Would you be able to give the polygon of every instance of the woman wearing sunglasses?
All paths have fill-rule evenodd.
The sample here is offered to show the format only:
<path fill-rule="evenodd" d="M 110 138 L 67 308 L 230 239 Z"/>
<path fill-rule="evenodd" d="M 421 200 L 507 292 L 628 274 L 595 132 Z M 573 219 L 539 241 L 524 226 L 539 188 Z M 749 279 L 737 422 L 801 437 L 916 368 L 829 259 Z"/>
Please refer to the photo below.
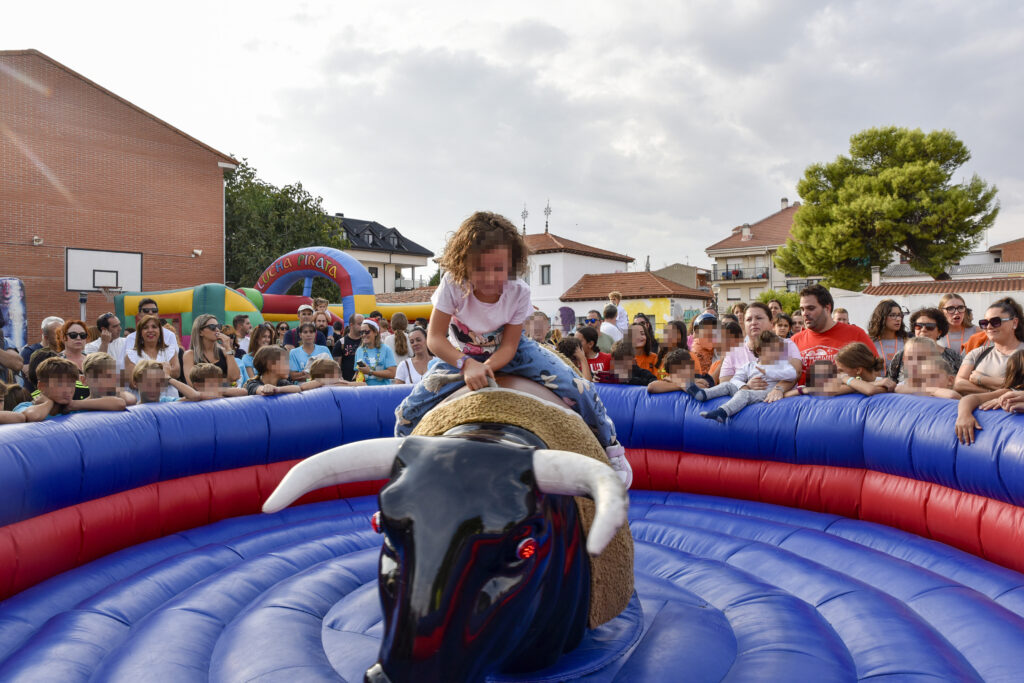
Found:
<path fill-rule="evenodd" d="M 135 366 L 143 360 L 148 359 L 158 362 L 165 371 L 168 378 L 179 378 L 180 367 L 176 349 L 168 345 L 165 340 L 161 320 L 155 315 L 144 315 L 136 320 L 138 325 L 135 333 L 133 346 L 127 349 L 125 360 L 125 371 L 127 377 L 132 377 L 135 370 Z M 165 385 L 161 392 L 161 396 L 174 399 L 178 398 L 178 392 L 173 386 Z"/>
<path fill-rule="evenodd" d="M 240 372 L 231 349 L 229 338 L 221 331 L 222 327 L 214 316 L 210 314 L 203 314 L 195 317 L 192 328 L 189 350 L 184 353 L 183 360 L 184 375 L 187 380 L 194 365 L 200 363 L 210 363 L 218 366 L 221 370 L 225 379 L 232 385 L 236 384 L 240 376 Z"/>
<path fill-rule="evenodd" d="M 276 338 L 275 342 L 277 345 L 284 346 L 284 339 L 286 335 L 290 328 L 288 324 L 283 322 L 277 324 L 276 331 Z"/>
<path fill-rule="evenodd" d="M 933 308 L 923 308 L 914 312 L 910 317 L 910 329 L 914 337 L 927 337 L 937 342 L 940 338 L 945 337 L 949 330 L 947 319 L 939 309 Z M 890 362 L 888 377 L 898 384 L 906 381 L 906 370 L 903 360 L 904 353 L 901 349 Z M 949 367 L 951 374 L 956 374 L 961 366 L 962 359 L 960 354 L 950 348 L 942 348 L 942 357 Z"/>
<path fill-rule="evenodd" d="M 940 343 L 962 354 L 964 353 L 964 347 L 973 335 L 980 331 L 978 327 L 973 324 L 972 313 L 967 307 L 964 300 L 958 295 L 954 293 L 947 293 L 941 297 L 938 308 L 943 312 L 948 324 L 948 332 Z"/>
<path fill-rule="evenodd" d="M 970 394 L 988 392 L 1002 387 L 1005 379 L 1007 362 L 1012 354 L 1019 349 L 1024 349 L 1024 327 L 1021 322 L 1024 317 L 1020 304 L 1008 297 L 994 303 L 987 309 L 983 318 L 977 321 L 978 326 L 984 331 L 989 343 L 984 347 L 975 349 L 967 353 L 957 375 L 953 389 L 962 394 Z"/>
<path fill-rule="evenodd" d="M 62 346 L 60 355 L 76 364 L 81 371 L 85 357 L 84 348 L 87 342 L 88 335 L 87 328 L 84 322 L 76 320 L 67 320 L 61 329 L 59 339 Z"/>
<path fill-rule="evenodd" d="M 366 318 L 362 323 L 360 331 L 362 342 L 355 355 L 356 368 L 363 374 L 367 385 L 385 385 L 390 384 L 396 373 L 396 363 L 393 351 L 386 345 L 381 342 L 379 326 L 372 318 Z"/>

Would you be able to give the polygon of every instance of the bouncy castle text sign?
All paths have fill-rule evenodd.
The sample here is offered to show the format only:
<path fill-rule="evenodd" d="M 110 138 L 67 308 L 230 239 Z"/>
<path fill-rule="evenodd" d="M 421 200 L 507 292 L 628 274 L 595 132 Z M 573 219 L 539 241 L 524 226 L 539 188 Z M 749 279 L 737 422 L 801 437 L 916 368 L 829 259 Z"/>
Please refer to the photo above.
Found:
<path fill-rule="evenodd" d="M 291 273 L 303 271 L 310 277 L 318 275 L 337 281 L 341 266 L 330 257 L 318 252 L 303 252 L 299 251 L 287 254 L 277 259 L 262 273 L 255 286 L 258 291 L 266 293 L 272 284 L 281 277 Z"/>

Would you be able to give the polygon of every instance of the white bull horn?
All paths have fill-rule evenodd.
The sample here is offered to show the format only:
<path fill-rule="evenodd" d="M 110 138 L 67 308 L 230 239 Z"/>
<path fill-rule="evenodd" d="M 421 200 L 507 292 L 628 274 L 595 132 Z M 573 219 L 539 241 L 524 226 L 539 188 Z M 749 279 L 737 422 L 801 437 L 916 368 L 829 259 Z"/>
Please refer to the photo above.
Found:
<path fill-rule="evenodd" d="M 263 512 L 272 513 L 280 511 L 308 492 L 328 486 L 359 481 L 372 481 L 389 477 L 395 457 L 404 439 L 393 437 L 373 439 L 345 444 L 309 457 L 292 467 L 263 505 Z"/>
<path fill-rule="evenodd" d="M 590 497 L 596 505 L 595 516 L 587 538 L 587 551 L 595 556 L 601 553 L 622 525 L 628 521 L 628 498 L 622 481 L 607 464 L 574 452 L 538 448 L 533 454 L 533 469 L 538 488 L 545 493 Z"/>

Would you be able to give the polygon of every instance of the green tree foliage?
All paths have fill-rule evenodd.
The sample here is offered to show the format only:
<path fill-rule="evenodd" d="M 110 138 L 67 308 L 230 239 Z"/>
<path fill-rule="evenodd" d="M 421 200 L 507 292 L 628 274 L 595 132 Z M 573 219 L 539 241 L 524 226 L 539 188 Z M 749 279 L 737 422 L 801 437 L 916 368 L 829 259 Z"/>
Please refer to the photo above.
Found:
<path fill-rule="evenodd" d="M 336 222 L 324 214 L 321 197 L 314 197 L 298 183 L 278 188 L 258 178 L 256 169 L 244 158 L 236 169 L 228 175 L 225 190 L 226 254 L 226 281 L 235 287 L 253 287 L 261 274 L 276 258 L 295 249 L 312 246 L 323 246 L 343 249 L 348 246 Z M 322 296 L 334 302 L 340 301 L 337 285 L 322 278 L 314 280 L 313 296 Z M 301 294 L 301 283 L 297 283 L 289 293 Z"/>
<path fill-rule="evenodd" d="M 784 290 L 768 290 L 759 295 L 758 300 L 766 304 L 773 299 L 780 301 L 784 312 L 789 314 L 798 309 L 800 301 L 799 292 L 791 292 Z"/>
<path fill-rule="evenodd" d="M 970 159 L 970 152 L 953 132 L 887 127 L 866 130 L 851 136 L 850 157 L 840 156 L 832 163 L 810 165 L 796 188 L 804 203 L 795 215 L 791 239 L 775 256 L 776 265 L 785 272 L 800 276 L 824 275 L 827 284 L 855 290 L 870 278 L 871 266 L 887 267 L 897 253 L 907 258 L 913 268 L 937 278 L 972 250 L 999 213 L 995 187 L 985 183 L 977 175 L 959 184 L 951 183 L 955 171 Z"/>
<path fill-rule="evenodd" d="M 440 267 L 431 277 L 428 283 L 428 286 L 439 286 L 440 284 L 441 274 Z"/>

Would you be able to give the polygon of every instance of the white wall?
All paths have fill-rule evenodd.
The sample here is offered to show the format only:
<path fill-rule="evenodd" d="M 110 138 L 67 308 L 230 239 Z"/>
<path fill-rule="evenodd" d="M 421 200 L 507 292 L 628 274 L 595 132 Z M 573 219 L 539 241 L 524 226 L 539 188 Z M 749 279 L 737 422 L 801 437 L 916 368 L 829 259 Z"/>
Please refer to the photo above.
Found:
<path fill-rule="evenodd" d="M 558 298 L 584 275 L 626 272 L 626 263 L 617 261 L 561 252 L 530 255 L 528 261 L 532 303 L 550 317 L 557 313 L 558 308 L 564 304 Z M 551 265 L 551 285 L 541 285 L 541 265 Z"/>
<path fill-rule="evenodd" d="M 835 288 L 831 290 L 836 307 L 846 308 L 850 313 L 850 322 L 866 329 L 868 322 L 875 307 L 882 300 L 893 299 L 911 313 L 923 307 L 937 307 L 942 294 L 935 294 L 904 296 L 871 296 L 860 293 Z M 1024 297 L 1020 291 L 1005 292 L 960 293 L 966 304 L 973 311 L 975 320 L 983 316 L 986 309 L 996 300 L 1009 296 L 1020 302 L 1024 302 Z M 956 291 L 955 281 L 951 281 L 950 291 Z"/>

